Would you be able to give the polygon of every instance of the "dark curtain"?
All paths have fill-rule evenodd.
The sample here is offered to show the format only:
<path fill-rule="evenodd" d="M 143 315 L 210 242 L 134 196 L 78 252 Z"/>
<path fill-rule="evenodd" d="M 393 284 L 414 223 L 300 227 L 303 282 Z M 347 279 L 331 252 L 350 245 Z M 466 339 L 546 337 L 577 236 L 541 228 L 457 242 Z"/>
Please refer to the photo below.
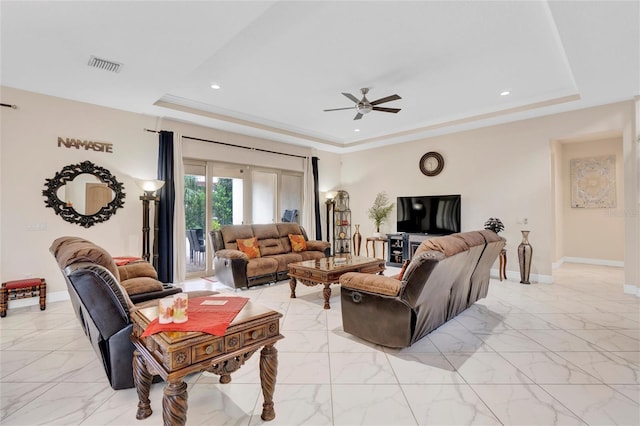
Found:
<path fill-rule="evenodd" d="M 158 179 L 166 182 L 159 192 L 159 220 L 158 253 L 159 255 L 157 273 L 158 271 L 158 280 L 164 283 L 173 283 L 173 233 L 175 194 L 174 177 L 174 171 L 173 164 L 174 160 L 173 145 L 173 132 L 165 131 L 159 131 Z"/>
<path fill-rule="evenodd" d="M 318 157 L 312 157 L 312 170 L 314 182 L 314 195 L 315 225 L 316 240 L 322 240 L 321 218 L 320 214 L 319 191 L 318 168 Z"/>

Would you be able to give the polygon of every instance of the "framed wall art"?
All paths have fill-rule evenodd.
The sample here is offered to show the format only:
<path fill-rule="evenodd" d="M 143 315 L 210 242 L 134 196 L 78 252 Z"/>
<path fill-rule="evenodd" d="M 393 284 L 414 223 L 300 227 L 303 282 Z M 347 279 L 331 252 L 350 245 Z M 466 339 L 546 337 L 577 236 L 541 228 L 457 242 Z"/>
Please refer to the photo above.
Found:
<path fill-rule="evenodd" d="M 607 156 L 574 159 L 570 159 L 571 190 L 571 208 L 616 208 L 616 163 L 614 154 Z"/>

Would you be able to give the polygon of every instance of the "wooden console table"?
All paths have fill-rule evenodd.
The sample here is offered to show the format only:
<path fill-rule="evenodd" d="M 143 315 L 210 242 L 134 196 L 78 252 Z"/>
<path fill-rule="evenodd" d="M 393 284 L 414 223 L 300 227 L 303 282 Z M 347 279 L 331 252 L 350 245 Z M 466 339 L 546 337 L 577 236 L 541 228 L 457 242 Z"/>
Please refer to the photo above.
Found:
<path fill-rule="evenodd" d="M 165 426 L 185 425 L 187 415 L 187 386 L 183 379 L 186 375 L 204 370 L 219 375 L 221 384 L 228 383 L 232 380 L 230 374 L 239 369 L 260 347 L 260 379 L 264 400 L 261 418 L 266 421 L 274 419 L 273 396 L 276 381 L 277 367 L 277 351 L 273 345 L 284 337 L 279 332 L 279 320 L 282 314 L 249 301 L 230 324 L 224 336 L 216 336 L 200 332 L 160 332 L 147 337 L 140 337 L 150 322 L 158 316 L 157 307 L 144 308 L 131 313 L 133 328 L 131 339 L 135 347 L 133 363 L 134 381 L 139 399 L 136 418 L 140 420 L 147 418 L 152 414 L 149 397 L 150 387 L 154 375 L 158 375 L 167 382 L 163 399 L 163 420 Z"/>
<path fill-rule="evenodd" d="M 365 245 L 367 258 L 368 256 L 369 258 L 369 243 L 371 243 L 372 248 L 372 252 L 373 258 L 376 258 L 376 243 L 379 242 L 382 244 L 382 255 L 384 259 L 384 257 L 386 250 L 387 238 L 385 237 L 368 237 L 367 236 Z"/>

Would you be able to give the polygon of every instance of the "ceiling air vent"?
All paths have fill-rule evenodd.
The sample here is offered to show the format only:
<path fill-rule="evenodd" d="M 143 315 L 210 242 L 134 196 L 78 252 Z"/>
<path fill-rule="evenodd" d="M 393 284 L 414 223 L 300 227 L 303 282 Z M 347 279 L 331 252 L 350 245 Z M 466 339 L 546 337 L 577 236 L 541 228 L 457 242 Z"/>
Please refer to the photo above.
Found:
<path fill-rule="evenodd" d="M 89 66 L 101 69 L 112 72 L 118 73 L 123 65 L 123 64 L 91 56 L 88 64 Z"/>

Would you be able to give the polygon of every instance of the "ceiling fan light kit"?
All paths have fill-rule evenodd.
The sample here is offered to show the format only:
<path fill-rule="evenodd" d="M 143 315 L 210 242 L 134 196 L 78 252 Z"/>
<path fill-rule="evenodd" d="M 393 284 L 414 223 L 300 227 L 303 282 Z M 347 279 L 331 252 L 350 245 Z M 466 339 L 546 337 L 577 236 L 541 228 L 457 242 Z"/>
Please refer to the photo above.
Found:
<path fill-rule="evenodd" d="M 380 107 L 376 105 L 396 100 L 403 99 L 398 95 L 396 94 L 384 97 L 371 102 L 367 98 L 366 96 L 369 90 L 368 88 L 361 88 L 362 98 L 358 99 L 352 94 L 343 92 L 342 94 L 356 104 L 352 107 L 329 109 L 324 109 L 325 112 L 342 110 L 355 109 L 357 113 L 353 120 L 358 120 L 362 118 L 364 114 L 367 114 L 372 111 L 377 111 L 391 113 L 397 113 L 402 109 L 395 108 Z"/>

